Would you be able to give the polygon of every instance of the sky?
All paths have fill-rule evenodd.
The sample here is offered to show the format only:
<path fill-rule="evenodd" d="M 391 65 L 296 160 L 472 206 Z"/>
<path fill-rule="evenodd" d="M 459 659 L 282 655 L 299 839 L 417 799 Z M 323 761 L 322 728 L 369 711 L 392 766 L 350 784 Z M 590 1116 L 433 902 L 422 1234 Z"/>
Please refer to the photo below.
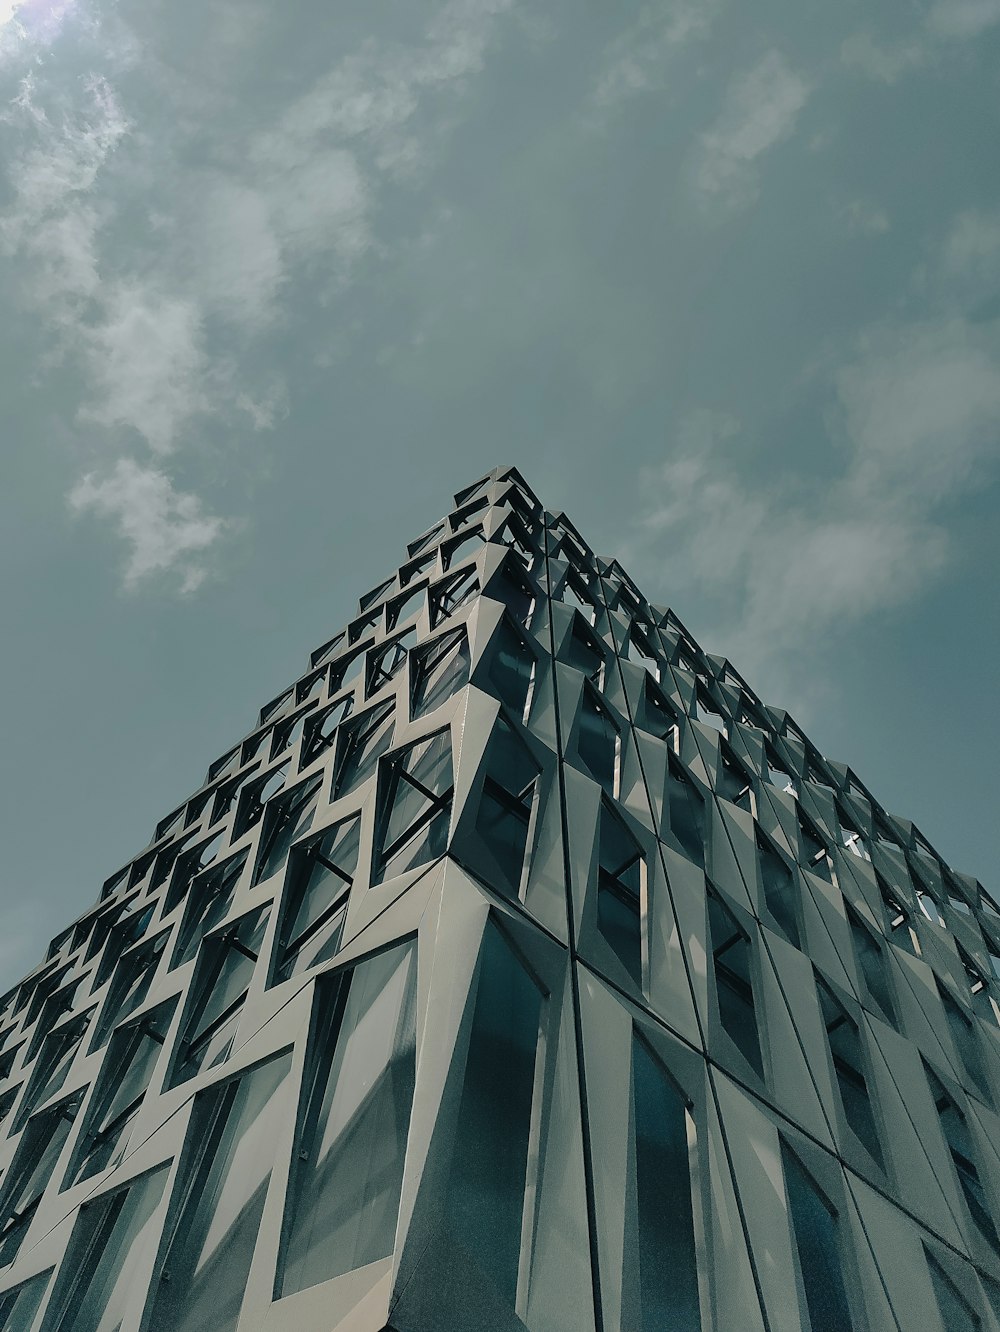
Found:
<path fill-rule="evenodd" d="M 912 818 L 945 859 L 996 891 L 1000 366 L 1000 0 L 650 0 L 341 0 L 335 7 L 309 0 L 0 0 L 0 687 L 0 992 L 39 961 L 51 936 L 96 900 L 102 881 L 147 843 L 155 823 L 201 784 L 207 769 L 403 557 L 403 545 L 449 507 L 452 493 L 494 466 L 515 463 L 551 511 L 564 510 L 599 553 L 618 556 L 651 600 L 671 606 L 707 650 L 729 657 L 765 701 L 788 709 L 827 757 L 850 764 L 890 811 Z"/>

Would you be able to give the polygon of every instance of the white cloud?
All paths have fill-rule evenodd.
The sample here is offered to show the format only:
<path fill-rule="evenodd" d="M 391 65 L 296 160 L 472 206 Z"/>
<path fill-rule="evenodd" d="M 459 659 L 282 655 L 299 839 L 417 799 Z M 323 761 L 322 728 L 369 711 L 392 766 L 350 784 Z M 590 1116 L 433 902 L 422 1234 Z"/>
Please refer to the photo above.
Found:
<path fill-rule="evenodd" d="M 109 521 L 130 549 L 124 573 L 124 586 L 131 589 L 151 575 L 173 573 L 179 576 L 181 593 L 192 593 L 204 580 L 208 571 L 202 557 L 227 527 L 225 520 L 204 513 L 199 497 L 176 491 L 164 472 L 121 458 L 103 481 L 88 473 L 77 483 L 69 497 L 71 507 L 78 512 L 90 512 Z"/>
<path fill-rule="evenodd" d="M 948 39 L 967 40 L 975 37 L 1000 22 L 1000 0 L 939 0 L 932 7 L 927 15 L 926 26 L 933 35 Z"/>
<path fill-rule="evenodd" d="M 923 65 L 926 59 L 926 52 L 923 44 L 916 37 L 893 43 L 879 43 L 866 31 L 851 35 L 841 46 L 841 58 L 844 64 L 859 71 L 874 81 L 892 85 L 904 74 Z"/>
<path fill-rule="evenodd" d="M 599 107 L 610 108 L 646 91 L 662 88 L 667 80 L 670 58 L 694 41 L 708 36 L 720 5 L 718 0 L 662 0 L 644 5 L 637 19 L 609 44 L 593 97 Z"/>
<path fill-rule="evenodd" d="M 864 199 L 852 200 L 842 211 L 848 229 L 852 234 L 871 235 L 883 234 L 891 228 L 888 216 L 884 209 Z"/>
<path fill-rule="evenodd" d="M 1000 0 L 937 0 L 925 14 L 921 27 L 902 39 L 888 42 L 878 41 L 867 31 L 856 32 L 844 42 L 841 48 L 841 61 L 878 82 L 893 84 L 904 74 L 925 67 L 957 43 L 973 40 L 1000 22 Z"/>
<path fill-rule="evenodd" d="M 806 81 L 790 67 L 779 51 L 771 50 L 751 69 L 738 76 L 729 87 L 721 113 L 715 125 L 702 136 L 695 180 L 697 190 L 705 202 L 720 202 L 730 209 L 751 203 L 758 193 L 758 159 L 792 134 L 800 112 L 808 100 L 810 89 Z"/>
<path fill-rule="evenodd" d="M 834 378 L 831 428 L 836 447 L 830 474 L 819 477 L 768 468 L 757 474 L 740 459 L 741 438 L 731 418 L 698 411 L 684 422 L 668 461 L 641 477 L 647 511 L 631 559 L 670 564 L 679 592 L 718 607 L 717 633 L 735 658 L 773 681 L 788 655 L 825 640 L 834 630 L 904 604 L 944 570 L 957 552 L 951 504 L 989 479 L 1000 460 L 1000 325 L 973 325 L 959 319 L 942 319 L 918 325 L 884 326 L 869 332 Z"/>

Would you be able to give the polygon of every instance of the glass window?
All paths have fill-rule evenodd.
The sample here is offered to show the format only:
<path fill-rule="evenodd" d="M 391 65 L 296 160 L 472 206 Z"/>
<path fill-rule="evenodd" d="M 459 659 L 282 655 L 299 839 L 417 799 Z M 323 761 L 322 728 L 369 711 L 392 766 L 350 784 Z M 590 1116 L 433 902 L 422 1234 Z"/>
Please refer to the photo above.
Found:
<path fill-rule="evenodd" d="M 380 756 L 391 746 L 394 728 L 394 704 L 390 699 L 363 713 L 340 728 L 338 764 L 334 780 L 334 797 L 338 798 L 370 776 Z"/>
<path fill-rule="evenodd" d="M 39 1309 L 52 1273 L 52 1268 L 0 1294 L 0 1328 L 5 1332 L 30 1332 Z"/>
<path fill-rule="evenodd" d="M 0 1187 L 0 1267 L 9 1266 L 15 1259 L 77 1116 L 84 1095 L 82 1090 L 58 1104 L 30 1118 Z"/>
<path fill-rule="evenodd" d="M 565 660 L 576 669 L 581 671 L 600 689 L 605 665 L 604 652 L 598 642 L 587 628 L 578 614 L 574 619 L 572 631 L 565 648 Z"/>
<path fill-rule="evenodd" d="M 323 776 L 318 774 L 271 801 L 268 806 L 263 827 L 254 882 L 259 883 L 284 868 L 291 845 L 311 827 L 319 799 Z"/>
<path fill-rule="evenodd" d="M 412 656 L 411 696 L 411 717 L 415 719 L 434 710 L 468 683 L 470 660 L 468 639 L 464 628 L 460 627 L 428 643 Z"/>
<path fill-rule="evenodd" d="M 800 844 L 804 864 L 814 873 L 832 883 L 833 879 L 832 863 L 827 849 L 814 826 L 803 815 L 800 808 L 799 815 Z"/>
<path fill-rule="evenodd" d="M 353 705 L 353 695 L 348 694 L 336 702 L 309 717 L 305 725 L 300 767 L 304 768 L 320 755 L 335 741 L 338 726 L 351 712 Z"/>
<path fill-rule="evenodd" d="M 871 1097 L 863 1071 L 864 1057 L 859 1028 L 828 985 L 818 975 L 816 980 L 822 1014 L 828 1037 L 834 1072 L 846 1120 L 850 1128 L 880 1168 L 885 1168 L 876 1124 L 871 1105 Z"/>
<path fill-rule="evenodd" d="M 925 1256 L 932 1285 L 945 1332 L 979 1332 L 982 1326 L 981 1320 L 925 1246 Z"/>
<path fill-rule="evenodd" d="M 44 1042 L 37 1062 L 30 1078 L 22 1104 L 12 1126 L 12 1132 L 18 1131 L 34 1107 L 42 1105 L 59 1091 L 64 1084 L 93 1014 L 92 1010 L 67 1022 L 61 1027 L 49 1033 Z M 10 1054 L 16 1054 L 16 1047 Z"/>
<path fill-rule="evenodd" d="M 286 1202 L 284 1235 L 274 1298 L 286 1296 L 390 1255 L 394 1244 L 415 1075 L 415 1007 L 416 957 L 414 945 L 404 943 L 331 978 L 319 989 L 310 1061 Z"/>
<path fill-rule="evenodd" d="M 724 1030 L 758 1075 L 763 1078 L 763 1066 L 751 975 L 751 947 L 749 938 L 737 922 L 733 914 L 714 893 L 708 893 L 709 936 L 712 950 L 720 1019 Z"/>
<path fill-rule="evenodd" d="M 392 681 L 407 661 L 409 651 L 416 642 L 416 628 L 411 628 L 398 637 L 369 653 L 366 692 L 366 696 L 372 696 Z"/>
<path fill-rule="evenodd" d="M 454 787 L 453 780 L 450 731 L 446 729 L 410 746 L 385 760 L 381 776 L 377 815 L 376 848 L 372 882 L 377 883 L 429 862 L 444 854 L 447 844 Z"/>
<path fill-rule="evenodd" d="M 779 852 L 759 829 L 756 835 L 757 853 L 766 908 L 785 937 L 797 948 L 801 946 L 799 926 L 797 917 L 795 884 L 792 872 Z"/>
<path fill-rule="evenodd" d="M 523 744 L 501 715 L 497 720 L 488 745 L 485 762 L 486 773 L 476 817 L 476 840 L 491 856 L 491 864 L 478 867 L 484 878 L 496 889 L 515 896 L 519 893 L 531 829 L 531 816 L 537 790 L 539 769 Z"/>
<path fill-rule="evenodd" d="M 971 1138 L 964 1115 L 932 1070 L 925 1062 L 925 1070 L 941 1126 L 956 1172 L 959 1184 L 972 1220 L 991 1247 L 1000 1252 L 1000 1242 L 975 1160 Z"/>
<path fill-rule="evenodd" d="M 292 852 L 285 895 L 279 925 L 273 983 L 279 983 L 334 956 L 338 948 L 359 855 L 360 815 L 334 825 Z"/>
<path fill-rule="evenodd" d="M 988 1101 L 992 1099 L 984 1068 L 974 1019 L 966 1015 L 957 1002 L 938 981 L 937 988 L 945 1013 L 951 1035 L 960 1059 L 978 1092 Z"/>
<path fill-rule="evenodd" d="M 436 585 L 430 592 L 430 608 L 431 628 L 436 627 L 479 594 L 480 584 L 475 568 L 460 572 Z"/>
<path fill-rule="evenodd" d="M 189 1079 L 202 1069 L 216 1066 L 227 1058 L 236 1036 L 240 1016 L 255 968 L 266 928 L 268 911 L 262 907 L 238 920 L 215 935 L 204 939 L 193 982 L 169 1085 L 173 1087 Z"/>
<path fill-rule="evenodd" d="M 290 761 L 286 760 L 280 766 L 273 768 L 249 784 L 242 795 L 233 835 L 234 839 L 253 827 L 261 818 L 267 805 L 285 786 L 290 770 Z"/>
<path fill-rule="evenodd" d="M 705 801 L 675 754 L 668 753 L 667 796 L 670 830 L 685 855 L 702 868 L 705 862 Z"/>
<path fill-rule="evenodd" d="M 171 966 L 176 967 L 190 960 L 196 953 L 203 937 L 224 920 L 229 911 L 239 879 L 249 852 L 245 850 L 236 856 L 217 866 L 193 881 L 179 931 L 177 945 Z"/>
<path fill-rule="evenodd" d="M 637 1259 L 642 1332 L 700 1332 L 701 1324 L 688 1143 L 689 1120 L 688 1105 L 642 1037 L 635 1035 L 632 1047 L 632 1088 L 635 1134 L 635 1176 L 637 1216 Z"/>
<path fill-rule="evenodd" d="M 578 725 L 577 749 L 580 757 L 587 768 L 609 796 L 617 796 L 620 736 L 605 707 L 589 689 L 584 689 Z"/>
<path fill-rule="evenodd" d="M 140 1018 L 119 1028 L 112 1037 L 64 1187 L 91 1177 L 121 1162 L 130 1140 L 130 1126 L 141 1106 L 159 1057 L 177 1000 L 171 999 Z"/>
<path fill-rule="evenodd" d="M 156 1214 L 166 1182 L 169 1167 L 163 1166 L 124 1187 L 81 1205 L 46 1319 L 46 1332 L 112 1332 L 122 1326 L 138 1292 L 144 1288 L 155 1254 L 159 1225 Z"/>
<path fill-rule="evenodd" d="M 488 674 L 498 696 L 512 711 L 519 720 L 523 720 L 527 714 L 536 667 L 535 655 L 521 636 L 505 618 L 498 628 Z"/>
<path fill-rule="evenodd" d="M 507 557 L 502 568 L 490 582 L 487 588 L 487 594 L 490 598 L 501 602 L 506 606 L 516 623 L 525 627 L 529 625 L 534 605 L 534 592 L 519 562 Z"/>
<path fill-rule="evenodd" d="M 169 936 L 169 929 L 154 938 L 137 946 L 123 956 L 118 964 L 100 1015 L 92 1049 L 99 1048 L 107 1038 L 114 1026 L 140 1007 L 150 989 Z"/>
<path fill-rule="evenodd" d="M 848 907 L 847 914 L 856 956 L 868 994 L 882 1014 L 891 1023 L 895 1023 L 896 1018 L 886 961 L 882 951 L 882 946 L 853 910 Z"/>
<path fill-rule="evenodd" d="M 486 539 L 481 526 L 462 537 L 442 545 L 443 565 L 446 569 L 453 568 L 473 555 L 478 553 Z"/>
<path fill-rule="evenodd" d="M 478 983 L 453 1152 L 451 1172 L 444 1206 L 446 1223 L 507 1305 L 515 1306 L 521 1259 L 522 1226 L 532 1160 L 530 1149 L 540 1032 L 544 1009 L 543 993 L 504 934 L 491 920 L 486 930 L 480 957 Z"/>
<path fill-rule="evenodd" d="M 782 1140 L 781 1149 L 784 1176 L 802 1291 L 806 1307 L 804 1314 L 810 1332 L 854 1332 L 842 1272 L 836 1211 L 820 1192 L 795 1155 Z"/>
<path fill-rule="evenodd" d="M 642 986 L 642 894 L 644 863 L 640 846 L 606 801 L 602 801 L 599 828 L 598 899 L 598 924 L 601 932 L 637 985 Z"/>
<path fill-rule="evenodd" d="M 416 616 L 423 607 L 426 590 L 426 586 L 422 585 L 404 593 L 389 604 L 387 614 L 387 627 L 390 631 L 399 626 L 403 625 Z"/>
<path fill-rule="evenodd" d="M 234 1079 L 200 1093 L 195 1101 L 188 1137 L 193 1152 L 182 1168 L 179 1190 L 180 1201 L 168 1239 L 158 1279 L 154 1283 L 149 1327 L 177 1332 L 236 1332 L 282 1123 L 288 1112 L 281 1093 L 291 1064 L 291 1054 L 282 1054 Z"/>

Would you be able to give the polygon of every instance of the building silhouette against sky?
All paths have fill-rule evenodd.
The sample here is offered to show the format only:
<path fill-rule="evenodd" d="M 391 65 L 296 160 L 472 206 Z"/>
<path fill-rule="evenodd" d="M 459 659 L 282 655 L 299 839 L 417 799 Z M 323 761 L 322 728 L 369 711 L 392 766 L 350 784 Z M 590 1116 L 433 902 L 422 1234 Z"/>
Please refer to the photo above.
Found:
<path fill-rule="evenodd" d="M 273 1332 L 477 1332 L 803 1332 L 1000 1332 L 999 910 L 979 883 L 946 867 L 914 825 L 887 814 L 850 769 L 822 757 L 786 714 L 761 703 L 726 660 L 705 655 L 670 611 L 648 603 L 616 562 L 595 556 L 565 517 L 547 514 L 515 471 L 501 469 L 459 494 L 450 515 L 409 545 L 399 572 L 361 598 L 357 619 L 312 654 L 308 672 L 262 710 L 255 730 L 210 766 L 205 785 L 159 823 L 150 846 L 105 883 L 97 905 L 53 940 L 46 961 L 0 1002 L 0 1328 L 23 1332 Z"/>

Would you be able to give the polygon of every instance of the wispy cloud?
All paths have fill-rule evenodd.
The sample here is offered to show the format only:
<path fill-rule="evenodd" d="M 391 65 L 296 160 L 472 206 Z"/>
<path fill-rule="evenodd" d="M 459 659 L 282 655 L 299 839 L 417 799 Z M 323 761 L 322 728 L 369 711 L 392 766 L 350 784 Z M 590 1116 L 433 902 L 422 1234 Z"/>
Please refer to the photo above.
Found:
<path fill-rule="evenodd" d="M 595 88 L 594 99 L 599 108 L 611 109 L 645 92 L 663 88 L 669 77 L 671 57 L 695 41 L 708 37 L 721 6 L 720 0 L 662 0 L 643 6 L 637 18 L 608 45 Z"/>
<path fill-rule="evenodd" d="M 102 480 L 89 473 L 80 480 L 68 496 L 71 507 L 79 513 L 89 512 L 109 521 L 130 550 L 124 572 L 124 586 L 129 589 L 155 574 L 179 575 L 181 593 L 192 593 L 206 579 L 205 553 L 227 526 L 224 519 L 206 514 L 197 496 L 176 491 L 170 478 L 155 468 L 142 466 L 129 459 L 120 459 Z"/>
<path fill-rule="evenodd" d="M 365 41 L 259 126 L 246 129 L 222 151 L 213 146 L 212 116 L 192 115 L 183 78 L 143 52 L 143 74 L 176 104 L 162 120 L 134 98 L 124 106 L 112 69 L 134 60 L 136 39 L 122 27 L 111 41 L 81 47 L 110 71 L 73 82 L 38 58 L 44 38 L 13 17 L 9 47 L 25 69 L 18 92 L 0 117 L 9 199 L 0 216 L 0 252 L 14 262 L 22 307 L 47 325 L 53 355 L 77 372 L 81 385 L 74 421 L 107 451 L 132 453 L 139 442 L 160 459 L 173 452 L 211 448 L 209 425 L 218 433 L 241 424 L 267 430 L 282 410 L 288 388 L 277 379 L 260 388 L 258 370 L 269 337 L 284 331 L 293 311 L 285 295 L 308 275 L 317 300 L 335 296 L 383 244 L 376 233 L 380 195 L 391 184 L 415 185 L 459 117 L 468 82 L 482 70 L 499 22 L 514 0 L 446 0 L 409 45 Z M 129 585 L 174 563 L 190 591 L 197 583 L 189 557 L 221 536 L 225 525 L 202 515 L 193 496 L 174 494 L 160 463 L 146 470 L 125 458 L 103 483 L 88 477 L 73 493 L 73 505 L 112 522 L 130 544 Z M 225 43 L 228 55 L 253 60 L 240 27 L 240 41 Z M 136 525 L 144 517 L 152 524 L 146 541 Z"/>
<path fill-rule="evenodd" d="M 841 212 L 849 233 L 860 235 L 878 235 L 886 233 L 890 228 L 889 216 L 883 208 L 865 199 L 856 199 L 847 204 Z"/>
<path fill-rule="evenodd" d="M 701 136 L 695 171 L 695 187 L 705 204 L 734 210 L 753 202 L 759 191 L 759 158 L 791 136 L 800 113 L 808 99 L 811 90 L 805 78 L 792 69 L 779 51 L 771 50 L 755 65 L 735 78 L 728 89 L 722 110 L 714 126 Z"/>
<path fill-rule="evenodd" d="M 795 688 L 788 662 L 827 642 L 833 633 L 905 604 L 962 555 L 960 532 L 953 520 L 956 502 L 996 476 L 1000 454 L 1000 321 L 974 322 L 944 307 L 921 322 L 879 324 L 862 335 L 830 380 L 828 419 L 832 450 L 823 476 L 770 466 L 730 416 L 698 411 L 684 421 L 666 462 L 641 477 L 648 510 L 632 551 L 636 564 L 671 562 L 680 593 L 715 607 L 717 637 L 748 670 Z M 960 253 L 980 263 L 982 228 L 960 219 L 945 248 L 941 267 L 955 264 Z"/>
<path fill-rule="evenodd" d="M 841 46 L 842 61 L 875 81 L 892 84 L 905 74 L 928 66 L 958 43 L 974 40 L 1000 22 L 1000 0 L 938 0 L 926 12 L 920 25 L 907 36 L 893 40 L 879 40 L 866 29 L 851 35 Z"/>

